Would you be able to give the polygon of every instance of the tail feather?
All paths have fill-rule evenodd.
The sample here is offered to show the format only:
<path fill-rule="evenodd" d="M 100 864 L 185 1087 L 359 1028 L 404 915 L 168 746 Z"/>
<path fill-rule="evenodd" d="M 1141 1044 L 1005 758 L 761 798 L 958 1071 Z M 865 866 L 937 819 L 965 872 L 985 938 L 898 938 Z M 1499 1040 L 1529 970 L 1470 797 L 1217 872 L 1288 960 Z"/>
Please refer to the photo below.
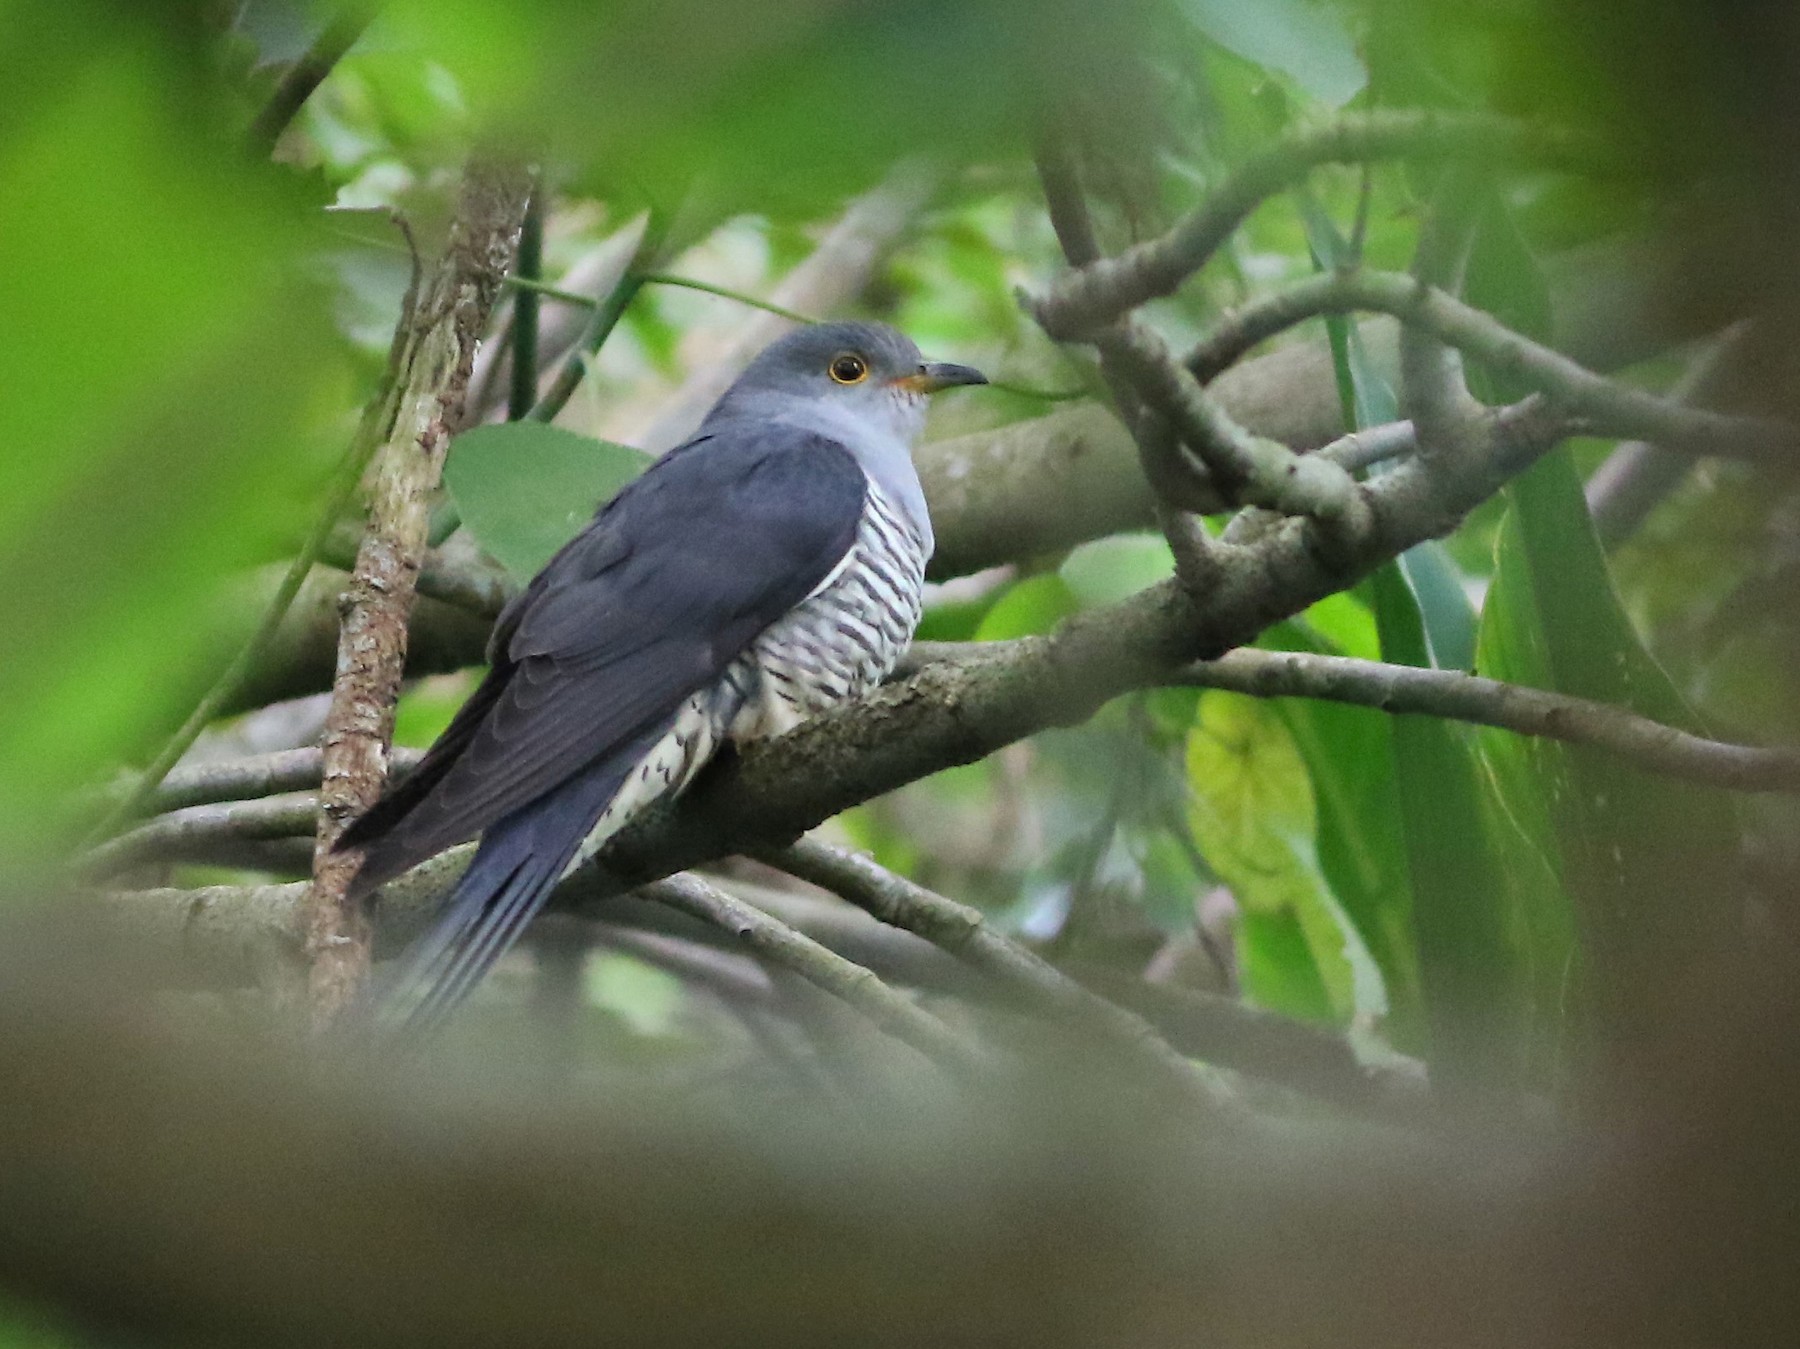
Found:
<path fill-rule="evenodd" d="M 659 727 L 538 800 L 496 823 L 485 832 L 475 857 L 432 926 L 401 959 L 400 970 L 380 995 L 374 1015 L 382 1026 L 410 1036 L 427 1033 L 451 1012 L 510 948 L 544 904 L 581 845 L 638 762 L 667 728 Z"/>

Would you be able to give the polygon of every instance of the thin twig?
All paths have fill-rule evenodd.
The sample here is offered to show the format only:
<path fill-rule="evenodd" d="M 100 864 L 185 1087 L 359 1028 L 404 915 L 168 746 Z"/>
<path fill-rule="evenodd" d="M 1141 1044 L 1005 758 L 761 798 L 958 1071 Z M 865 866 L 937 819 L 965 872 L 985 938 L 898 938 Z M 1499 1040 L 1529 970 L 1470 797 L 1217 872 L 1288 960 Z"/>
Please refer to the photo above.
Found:
<path fill-rule="evenodd" d="M 816 324 L 819 320 L 739 290 L 666 272 L 647 271 L 638 273 L 640 283 L 662 285 L 691 290 L 729 299 L 749 307 L 773 314 L 799 325 L 808 326 Z M 599 309 L 605 301 L 515 275 L 508 278 L 508 286 L 568 304 L 589 309 Z"/>
<path fill-rule="evenodd" d="M 1249 504 L 1292 515 L 1305 515 L 1353 529 L 1368 507 L 1352 475 L 1327 458 L 1298 455 L 1276 441 L 1254 435 L 1233 420 L 1173 357 L 1157 334 L 1133 318 L 1099 334 L 1096 341 L 1106 358 L 1116 363 L 1146 400 L 1163 415 L 1206 465 L 1212 482 L 1235 504 Z"/>
<path fill-rule="evenodd" d="M 642 888 L 641 893 L 737 936 L 749 948 L 768 961 L 794 973 L 858 1011 L 880 1030 L 910 1045 L 935 1062 L 960 1074 L 978 1074 L 987 1061 L 938 1019 L 880 980 L 872 971 L 851 962 L 762 911 L 689 874 L 673 875 Z"/>
<path fill-rule="evenodd" d="M 1138 448 L 1140 465 L 1156 497 L 1156 520 L 1174 556 L 1178 575 L 1192 593 L 1208 587 L 1215 572 L 1214 545 L 1203 529 L 1177 505 L 1217 486 L 1187 456 L 1164 410 L 1146 406 L 1126 367 L 1107 349 L 1101 348 L 1101 371 L 1116 407 Z M 1066 261 L 1073 267 L 1084 266 L 1102 257 L 1098 237 L 1065 137 L 1047 129 L 1041 132 L 1035 150 L 1036 167 L 1052 224 Z"/>
<path fill-rule="evenodd" d="M 1428 466 L 1452 473 L 1470 461 L 1482 438 L 1481 406 L 1468 390 L 1460 350 L 1421 324 L 1407 323 L 1402 326 L 1399 345 L 1401 411 L 1413 423 L 1420 456 Z M 1450 294 L 1459 293 L 1466 260 L 1474 239 L 1482 198 L 1480 169 L 1465 162 L 1448 165 L 1437 186 L 1418 239 L 1411 273 L 1416 289 L 1436 288 Z"/>
<path fill-rule="evenodd" d="M 140 815 L 165 777 L 206 728 L 230 703 L 283 622 L 312 569 L 324 551 L 339 520 L 350 505 L 369 461 L 389 432 L 396 413 L 397 380 L 403 325 L 397 326 L 381 386 L 360 419 L 357 432 L 331 480 L 324 505 L 293 562 L 289 566 L 254 631 L 178 729 L 169 738 L 118 803 L 88 834 L 88 845 L 109 836 Z M 409 312 L 417 297 L 421 274 L 418 255 L 414 250 L 411 280 L 402 304 L 402 315 Z M 403 218 L 392 217 L 411 245 L 412 236 Z"/>
<path fill-rule="evenodd" d="M 249 131 L 250 145 L 260 155 L 267 155 L 307 100 L 365 31 L 379 7 L 373 0 L 357 0 L 342 7 L 329 21 L 306 51 L 285 71 L 272 95 L 253 121 Z"/>
<path fill-rule="evenodd" d="M 580 340 L 566 358 L 550 388 L 527 414 L 530 420 L 548 423 L 558 415 L 581 382 L 594 355 L 599 351 L 645 283 L 643 268 L 660 254 L 665 225 L 658 213 L 652 212 L 629 263 L 610 293 L 596 305 L 591 319 Z"/>
<path fill-rule="evenodd" d="M 84 880 L 102 879 L 150 863 L 203 859 L 208 847 L 227 842 L 234 844 L 311 836 L 318 824 L 317 798 L 310 796 L 272 797 L 191 807 L 161 816 L 104 843 L 82 856 L 75 866 Z M 319 777 L 315 770 L 313 786 Z"/>

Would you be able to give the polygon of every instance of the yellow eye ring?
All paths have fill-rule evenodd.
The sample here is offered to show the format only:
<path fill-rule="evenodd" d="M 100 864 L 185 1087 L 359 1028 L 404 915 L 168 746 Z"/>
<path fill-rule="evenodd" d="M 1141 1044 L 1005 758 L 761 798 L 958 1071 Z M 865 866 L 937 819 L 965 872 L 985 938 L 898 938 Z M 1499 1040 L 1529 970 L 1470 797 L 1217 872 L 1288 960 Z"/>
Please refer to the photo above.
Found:
<path fill-rule="evenodd" d="M 827 372 L 832 380 L 841 385 L 854 385 L 862 382 L 868 377 L 869 368 L 865 359 L 856 353 L 846 352 L 836 355 L 830 362 Z"/>

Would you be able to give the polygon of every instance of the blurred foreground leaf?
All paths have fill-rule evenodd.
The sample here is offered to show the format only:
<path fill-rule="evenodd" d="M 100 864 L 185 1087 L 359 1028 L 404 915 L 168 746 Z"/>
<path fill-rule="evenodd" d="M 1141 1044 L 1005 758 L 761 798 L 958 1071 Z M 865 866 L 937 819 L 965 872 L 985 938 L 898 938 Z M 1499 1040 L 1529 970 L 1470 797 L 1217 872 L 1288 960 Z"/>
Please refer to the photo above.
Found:
<path fill-rule="evenodd" d="M 18 5 L 0 10 L 0 47 L 9 84 L 9 117 L 0 127 L 0 231 L 10 263 L 0 271 L 0 311 L 17 340 L 8 347 L 0 480 L 0 774 L 0 850 L 25 858 L 52 842 L 42 827 L 60 792 L 137 753 L 176 721 L 216 667 L 193 614 L 229 570 L 274 556 L 300 534 L 332 453 L 350 438 L 345 412 L 355 401 L 320 298 L 292 283 L 297 224 L 270 168 L 247 161 L 204 115 L 219 93 L 196 26 L 103 5 L 73 4 L 51 11 Z M 37 29 L 82 32 L 79 46 Z"/>
<path fill-rule="evenodd" d="M 1238 56 L 1288 77 L 1320 101 L 1337 108 L 1353 97 L 1367 84 L 1367 75 L 1349 33 L 1332 9 L 1300 0 L 1181 0 L 1180 8 L 1207 37 Z"/>

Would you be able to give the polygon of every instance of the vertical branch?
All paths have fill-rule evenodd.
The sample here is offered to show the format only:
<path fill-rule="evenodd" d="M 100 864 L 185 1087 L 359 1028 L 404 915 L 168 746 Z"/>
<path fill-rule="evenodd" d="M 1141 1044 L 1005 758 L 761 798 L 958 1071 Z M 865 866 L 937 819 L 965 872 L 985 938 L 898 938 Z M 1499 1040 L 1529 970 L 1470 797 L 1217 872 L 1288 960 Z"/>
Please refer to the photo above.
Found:
<path fill-rule="evenodd" d="M 1402 324 L 1399 351 L 1402 413 L 1415 427 L 1421 460 L 1454 473 L 1479 457 L 1483 434 L 1482 411 L 1467 389 L 1461 351 L 1418 324 Z M 1461 275 L 1474 237 L 1481 198 L 1479 170 L 1459 163 L 1446 169 L 1438 184 L 1417 247 L 1411 275 L 1421 291 L 1438 287 L 1453 294 L 1460 292 Z"/>
<path fill-rule="evenodd" d="M 519 287 L 513 298 L 512 359 L 510 377 L 508 420 L 521 420 L 529 414 L 537 395 L 540 295 L 529 287 Z M 517 258 L 517 275 L 521 280 L 532 282 L 541 281 L 545 186 L 541 181 L 533 191 L 520 235 Z"/>
<path fill-rule="evenodd" d="M 394 709 L 405 659 L 408 620 L 429 527 L 429 495 L 438 483 L 450 433 L 467 392 L 475 349 L 508 269 L 525 208 L 530 179 L 515 167 L 473 161 L 468 168 L 446 246 L 402 319 L 392 427 L 374 458 L 369 485 L 369 518 L 349 588 L 344 596 L 335 685 L 323 739 L 323 773 L 313 878 L 302 916 L 308 972 L 307 997 L 315 1027 L 326 1025 L 354 998 L 368 973 L 372 932 L 368 916 L 345 897 L 361 857 L 331 851 L 348 820 L 374 803 L 385 780 Z"/>
<path fill-rule="evenodd" d="M 1172 550 L 1178 576 L 1191 595 L 1202 593 L 1214 580 L 1216 566 L 1211 541 L 1196 520 L 1173 504 L 1188 494 L 1196 474 L 1186 460 L 1178 436 L 1166 417 L 1146 405 L 1113 360 L 1102 351 L 1102 371 L 1119 412 L 1138 447 L 1140 463 L 1154 494 L 1156 520 Z M 1081 189 L 1077 168 L 1063 138 L 1048 129 L 1040 132 L 1033 154 L 1051 222 L 1066 261 L 1076 269 L 1102 258 L 1097 235 Z"/>
<path fill-rule="evenodd" d="M 654 265 L 661 255 L 666 223 L 654 209 L 649 216 L 631 259 L 608 295 L 596 308 L 580 340 L 566 358 L 550 388 L 522 417 L 549 424 L 561 412 L 587 372 L 590 359 L 598 353 L 645 283 L 645 271 Z"/>

